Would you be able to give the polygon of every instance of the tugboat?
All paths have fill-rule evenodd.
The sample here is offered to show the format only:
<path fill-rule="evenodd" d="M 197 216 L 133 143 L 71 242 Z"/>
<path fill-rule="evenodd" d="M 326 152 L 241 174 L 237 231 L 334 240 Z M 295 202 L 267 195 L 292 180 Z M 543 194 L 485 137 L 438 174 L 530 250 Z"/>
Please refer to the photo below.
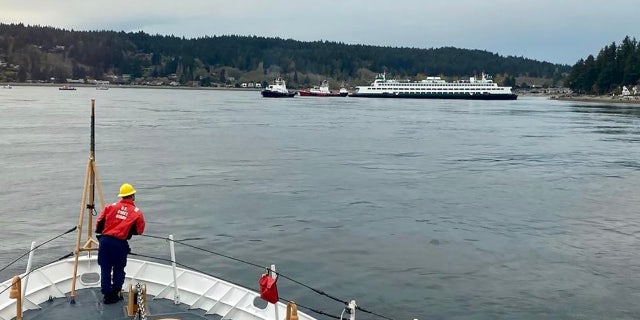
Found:
<path fill-rule="evenodd" d="M 315 86 L 312 88 L 304 90 L 298 90 L 300 96 L 310 96 L 333 97 L 345 97 L 348 95 L 348 91 L 344 88 L 341 88 L 339 92 L 333 92 L 330 90 L 328 81 L 324 80 L 320 86 Z"/>
<path fill-rule="evenodd" d="M 268 85 L 265 89 L 261 91 L 262 97 L 279 98 L 288 98 L 293 97 L 298 93 L 294 91 L 290 91 L 286 88 L 286 84 L 284 79 L 279 77 L 274 80 L 273 84 Z"/>
<path fill-rule="evenodd" d="M 96 90 L 109 90 L 109 81 L 96 81 Z"/>

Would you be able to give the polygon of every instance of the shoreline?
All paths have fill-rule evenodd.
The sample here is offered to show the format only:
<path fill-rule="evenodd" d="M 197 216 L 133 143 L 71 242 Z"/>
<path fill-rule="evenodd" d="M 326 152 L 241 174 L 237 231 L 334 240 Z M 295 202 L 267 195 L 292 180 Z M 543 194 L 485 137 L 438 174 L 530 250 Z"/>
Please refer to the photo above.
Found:
<path fill-rule="evenodd" d="M 566 101 L 581 102 L 606 103 L 625 104 L 636 105 L 640 105 L 640 96 L 624 96 L 626 97 L 618 96 L 599 96 L 581 95 L 576 96 L 550 96 L 549 99 L 552 100 Z"/>
<path fill-rule="evenodd" d="M 220 90 L 243 91 L 259 91 L 263 88 L 247 88 L 225 87 L 198 87 L 176 86 L 160 86 L 138 85 L 106 85 L 110 89 L 124 88 L 143 89 L 158 89 L 181 90 Z M 21 87 L 19 86 L 28 87 L 57 87 L 67 86 L 77 88 L 95 88 L 98 86 L 91 84 L 47 83 L 0 83 L 0 86 L 6 85 L 10 85 L 12 87 Z"/>
<path fill-rule="evenodd" d="M 547 93 L 539 94 L 540 93 L 532 94 L 533 93 L 518 92 L 517 96 L 540 97 L 546 96 L 550 100 L 574 102 L 601 103 L 608 104 L 640 105 L 640 96 L 608 96 L 580 95 L 555 95 Z M 247 88 L 225 87 L 198 87 L 176 86 L 160 86 L 138 85 L 108 85 L 109 89 L 127 88 L 134 89 L 154 89 L 177 90 L 217 90 L 240 91 L 261 91 L 263 88 Z M 66 85 L 70 87 L 85 88 L 95 88 L 98 86 L 91 84 L 75 84 L 53 83 L 46 83 L 2 82 L 0 86 L 8 85 L 12 87 L 60 87 Z"/>

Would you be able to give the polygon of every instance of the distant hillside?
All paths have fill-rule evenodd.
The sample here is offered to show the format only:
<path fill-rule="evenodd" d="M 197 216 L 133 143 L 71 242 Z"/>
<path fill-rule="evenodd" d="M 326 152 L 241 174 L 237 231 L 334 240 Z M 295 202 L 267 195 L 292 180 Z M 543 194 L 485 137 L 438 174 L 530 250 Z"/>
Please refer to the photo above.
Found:
<path fill-rule="evenodd" d="M 20 24 L 0 24 L 0 82 L 50 81 L 63 82 L 67 79 L 92 79 L 135 84 L 173 84 L 206 86 L 217 85 L 232 85 L 242 82 L 266 82 L 279 75 L 285 77 L 292 87 L 316 84 L 323 79 L 355 85 L 369 83 L 375 74 L 383 71 L 399 78 L 418 78 L 430 75 L 441 75 L 453 78 L 474 76 L 484 72 L 494 76 L 496 81 L 515 86 L 515 77 L 547 78 L 550 84 L 559 84 L 563 74 L 570 71 L 570 66 L 537 61 L 521 57 L 507 57 L 481 50 L 458 49 L 450 47 L 427 49 L 401 48 L 355 45 L 324 41 L 308 42 L 251 36 L 220 36 L 189 39 L 172 36 L 150 35 L 143 32 L 130 33 L 109 31 L 73 31 L 41 26 L 27 26 Z"/>

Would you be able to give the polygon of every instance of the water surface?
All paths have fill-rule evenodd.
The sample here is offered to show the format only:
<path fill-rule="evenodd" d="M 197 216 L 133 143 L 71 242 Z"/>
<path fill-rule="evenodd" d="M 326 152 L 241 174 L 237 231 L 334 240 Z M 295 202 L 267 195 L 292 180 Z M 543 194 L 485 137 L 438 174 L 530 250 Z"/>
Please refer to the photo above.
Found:
<path fill-rule="evenodd" d="M 640 203 L 640 106 L 575 103 L 523 97 L 516 101 L 458 101 L 296 97 L 292 99 L 262 99 L 258 92 L 113 88 L 105 92 L 85 87 L 72 92 L 40 87 L 18 87 L 0 91 L 1 240 L 0 268 L 27 251 L 31 241 L 46 241 L 77 224 L 89 149 L 89 99 L 96 98 L 96 161 L 106 203 L 115 201 L 119 184 L 130 181 L 138 191 L 137 202 L 148 220 L 148 235 L 163 236 L 172 233 L 190 244 L 264 266 L 274 263 L 284 275 L 344 300 L 354 299 L 363 308 L 396 319 L 638 319 L 640 279 L 637 208 Z M 179 246 L 178 259 L 186 264 L 255 289 L 261 269 Z M 281 296 L 338 316 L 343 305 L 284 279 L 279 283 Z M 40 264 L 70 253 L 76 243 L 73 234 L 37 253 Z M 168 258 L 164 242 L 138 236 L 131 241 L 132 251 Z M 0 274 L 5 279 L 24 268 L 24 261 Z M 357 318 L 377 319 L 360 311 Z"/>

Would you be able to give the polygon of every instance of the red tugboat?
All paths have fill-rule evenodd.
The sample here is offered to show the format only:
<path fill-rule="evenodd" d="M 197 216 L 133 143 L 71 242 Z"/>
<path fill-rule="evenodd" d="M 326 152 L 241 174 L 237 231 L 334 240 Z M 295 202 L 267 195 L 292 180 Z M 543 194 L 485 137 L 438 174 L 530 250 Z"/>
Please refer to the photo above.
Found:
<path fill-rule="evenodd" d="M 345 88 L 341 88 L 339 92 L 332 92 L 329 87 L 328 81 L 324 80 L 320 86 L 315 86 L 312 88 L 303 90 L 299 90 L 298 93 L 302 96 L 310 96 L 331 97 L 344 97 L 348 96 L 349 92 Z"/>

